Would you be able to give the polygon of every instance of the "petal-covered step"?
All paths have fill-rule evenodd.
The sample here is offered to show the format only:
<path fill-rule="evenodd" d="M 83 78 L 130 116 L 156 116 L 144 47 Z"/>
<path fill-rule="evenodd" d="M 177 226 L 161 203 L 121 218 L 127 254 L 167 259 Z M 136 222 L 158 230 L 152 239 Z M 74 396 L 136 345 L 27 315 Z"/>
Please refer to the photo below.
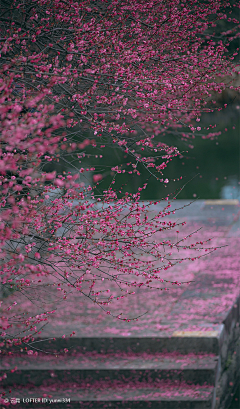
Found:
<path fill-rule="evenodd" d="M 60 334 L 54 338 L 49 339 L 43 337 L 35 338 L 34 342 L 28 344 L 28 350 L 49 352 L 58 354 L 66 349 L 71 353 L 74 351 L 81 353 L 95 351 L 99 353 L 127 352 L 140 353 L 146 353 L 173 352 L 177 351 L 182 354 L 195 353 L 202 353 L 219 355 L 223 333 L 223 324 L 218 325 L 211 324 L 209 330 L 205 328 L 201 331 L 179 329 L 179 327 L 175 321 L 168 331 L 160 330 L 155 333 L 151 328 L 144 331 L 139 331 L 129 328 L 129 332 L 122 335 L 120 330 L 118 335 L 113 335 L 109 332 L 111 327 L 106 328 L 96 327 L 97 336 L 86 336 L 87 328 L 77 329 L 74 337 L 63 338 Z M 14 351 L 19 351 L 20 347 L 16 346 Z M 5 346 L 3 350 L 8 350 Z M 13 351 L 12 345 L 10 350 Z"/>
<path fill-rule="evenodd" d="M 213 355 L 200 355 L 190 354 L 186 355 L 174 354 L 150 354 L 144 353 L 140 354 L 100 354 L 92 352 L 83 354 L 69 355 L 68 354 L 57 356 L 53 355 L 41 354 L 37 356 L 20 355 L 8 356 L 3 356 L 0 366 L 1 376 L 5 374 L 8 376 L 2 380 L 2 384 L 6 386 L 15 385 L 29 386 L 52 385 L 58 382 L 76 382 L 80 387 L 83 382 L 92 382 L 98 380 L 112 381 L 117 380 L 125 383 L 137 381 L 138 382 L 152 382 L 167 379 L 174 381 L 182 381 L 194 383 L 202 385 L 206 382 L 210 385 L 215 385 L 219 370 L 218 371 L 219 362 L 218 357 Z"/>
<path fill-rule="evenodd" d="M 18 388 L 11 391 L 11 394 L 6 394 L 5 397 L 10 403 L 9 407 L 14 407 L 10 400 L 14 398 L 18 408 L 32 408 L 36 406 L 40 409 L 46 408 L 46 404 L 51 404 L 51 406 L 57 409 L 89 408 L 98 409 L 108 408 L 121 409 L 146 409 L 211 409 L 214 390 L 213 386 L 205 385 L 189 385 L 185 383 L 168 381 L 164 380 L 152 385 L 137 382 L 126 384 L 117 381 L 113 387 L 107 382 L 96 382 L 92 384 L 86 384 L 84 388 L 80 388 L 75 383 L 66 385 L 64 383 L 59 390 L 59 385 L 52 387 L 40 387 L 32 389 Z"/>

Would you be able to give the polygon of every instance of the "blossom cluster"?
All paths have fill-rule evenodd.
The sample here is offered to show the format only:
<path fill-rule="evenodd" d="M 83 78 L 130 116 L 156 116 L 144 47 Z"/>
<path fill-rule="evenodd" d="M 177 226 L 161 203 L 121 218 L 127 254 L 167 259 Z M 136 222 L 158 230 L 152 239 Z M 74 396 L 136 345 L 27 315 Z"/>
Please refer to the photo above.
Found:
<path fill-rule="evenodd" d="M 198 121 L 202 113 L 209 110 L 207 100 L 213 91 L 221 92 L 226 86 L 214 77 L 230 75 L 234 67 L 231 58 L 225 58 L 227 47 L 222 38 L 214 40 L 214 35 L 206 35 L 206 30 L 213 25 L 212 14 L 217 22 L 224 18 L 224 9 L 229 6 L 227 1 L 208 0 L 208 8 L 203 2 L 185 0 L 149 2 L 143 0 L 111 2 L 43 0 L 14 0 L 0 17 L 0 207 L 0 260 L 1 286 L 14 291 L 9 299 L 20 293 L 28 297 L 33 290 L 37 293 L 49 288 L 64 300 L 70 291 L 76 291 L 96 304 L 108 314 L 111 301 L 133 294 L 136 287 L 149 288 L 155 283 L 164 291 L 164 271 L 185 259 L 179 252 L 189 248 L 199 252 L 208 250 L 201 242 L 187 246 L 180 240 L 159 239 L 159 235 L 181 227 L 181 223 L 169 221 L 171 203 L 168 195 L 162 211 L 149 218 L 147 205 L 140 203 L 140 192 L 148 185 L 139 186 L 135 194 L 126 193 L 121 199 L 114 189 L 114 180 L 118 173 L 139 174 L 141 166 L 160 182 L 160 187 L 169 182 L 163 172 L 171 160 L 180 155 L 179 149 L 159 141 L 159 137 L 170 131 L 183 139 L 191 139 L 195 131 L 194 120 Z M 112 184 L 99 196 L 95 189 L 104 177 L 107 164 L 103 164 L 101 173 L 93 167 L 74 166 L 74 172 L 57 172 L 57 164 L 62 161 L 68 164 L 80 162 L 86 157 L 86 147 L 91 148 L 95 155 L 103 152 L 105 146 L 116 147 L 130 158 L 125 168 L 116 165 L 106 172 L 113 174 Z M 43 311 L 33 318 L 30 313 L 16 321 L 13 303 L 10 307 L 6 299 L 6 312 L 2 319 L 3 336 L 11 343 L 14 338 L 14 324 L 25 326 L 18 337 L 26 342 L 39 331 L 38 325 L 47 321 L 50 312 L 44 310 L 44 303 L 39 304 Z M 109 281 L 119 287 L 119 295 L 113 295 L 109 288 Z M 94 185 L 88 182 L 88 174 L 97 171 L 93 176 Z M 238 20 L 230 33 L 235 39 Z M 175 286 L 183 283 L 172 281 Z M 191 260 L 201 256 L 197 253 Z"/>

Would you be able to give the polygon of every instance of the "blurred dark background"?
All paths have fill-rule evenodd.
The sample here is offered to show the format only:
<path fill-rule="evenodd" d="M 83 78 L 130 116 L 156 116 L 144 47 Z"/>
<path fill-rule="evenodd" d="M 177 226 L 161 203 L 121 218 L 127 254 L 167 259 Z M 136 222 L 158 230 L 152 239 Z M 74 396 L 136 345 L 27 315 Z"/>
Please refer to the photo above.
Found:
<path fill-rule="evenodd" d="M 204 199 L 240 199 L 240 100 L 238 103 L 230 102 L 227 107 L 220 111 L 208 114 L 204 114 L 196 125 L 201 126 L 201 131 L 196 133 L 195 139 L 190 143 L 186 143 L 182 141 L 170 134 L 161 137 L 161 141 L 169 145 L 178 147 L 182 155 L 173 159 L 164 170 L 164 179 L 168 177 L 169 181 L 167 185 L 162 183 L 151 176 L 150 178 L 147 170 L 140 164 L 138 168 L 142 176 L 123 174 L 117 174 L 113 188 L 119 191 L 133 193 L 148 180 L 148 185 L 146 189 L 141 192 L 141 200 L 155 200 L 160 199 L 171 193 L 178 194 L 177 199 L 191 199 L 195 198 Z M 99 153 L 103 155 L 102 159 L 92 156 L 92 146 L 87 146 L 84 151 L 91 156 L 82 161 L 81 166 L 95 166 L 95 174 L 103 174 L 103 180 L 101 180 L 98 186 L 99 192 L 107 189 L 113 178 L 113 172 L 111 172 L 111 167 L 124 164 L 122 168 L 128 170 L 132 170 L 126 164 L 131 159 L 118 149 L 110 148 L 106 147 Z M 217 136 L 212 139 L 204 139 L 208 132 L 206 128 L 209 124 L 216 125 L 212 132 L 217 132 L 221 131 L 221 135 Z M 88 173 L 88 182 L 93 183 L 92 179 L 93 174 Z M 182 180 L 176 181 L 180 176 L 182 176 Z M 87 181 L 83 176 L 83 181 Z"/>

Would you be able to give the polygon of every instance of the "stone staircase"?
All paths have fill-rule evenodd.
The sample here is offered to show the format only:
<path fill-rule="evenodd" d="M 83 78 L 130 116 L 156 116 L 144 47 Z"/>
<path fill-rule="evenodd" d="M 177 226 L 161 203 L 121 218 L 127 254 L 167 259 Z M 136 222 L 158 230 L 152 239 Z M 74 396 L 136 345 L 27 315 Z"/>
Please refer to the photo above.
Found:
<path fill-rule="evenodd" d="M 1 368 L 8 376 L 2 382 L 11 407 L 14 402 L 13 398 L 17 398 L 17 407 L 32 407 L 45 407 L 53 399 L 54 407 L 59 408 L 91 407 L 96 408 L 164 408 L 199 409 L 212 408 L 215 397 L 215 391 L 220 371 L 220 359 L 216 340 L 201 339 L 203 349 L 205 343 L 205 351 L 195 354 L 196 339 L 187 339 L 174 337 L 173 339 L 153 338 L 140 338 L 125 339 L 117 338 L 92 338 L 68 340 L 73 348 L 66 353 L 57 352 L 61 343 L 60 339 L 53 342 L 43 342 L 41 348 L 50 353 L 39 353 L 38 356 L 21 353 L 17 353 L 10 357 L 6 354 L 2 359 Z M 176 344 L 182 341 L 181 352 L 175 353 Z M 164 354 L 162 350 L 163 346 L 168 346 Z M 40 398 L 37 403 L 30 399 Z M 57 346 L 55 356 L 53 348 Z M 69 346 L 66 341 L 65 347 Z M 16 366 L 17 370 L 13 371 Z"/>
<path fill-rule="evenodd" d="M 1 366 L 2 388 L 3 394 L 2 409 L 8 407 L 27 408 L 45 408 L 50 404 L 55 408 L 141 408 L 182 409 L 206 409 L 227 408 L 229 397 L 228 389 L 232 379 L 239 374 L 240 362 L 239 352 L 233 351 L 239 338 L 239 329 L 237 325 L 231 335 L 227 337 L 225 325 L 221 325 L 218 331 L 210 331 L 206 334 L 198 332 L 190 334 L 176 331 L 172 336 L 150 337 L 91 337 L 63 339 L 59 338 L 48 340 L 40 339 L 34 341 L 34 347 L 31 351 L 42 350 L 36 355 L 29 353 L 29 344 L 27 350 L 17 350 L 9 356 L 6 348 L 2 357 Z M 232 361 L 229 366 L 229 351 L 232 352 Z M 229 312 L 230 320 L 234 319 L 233 312 Z"/>

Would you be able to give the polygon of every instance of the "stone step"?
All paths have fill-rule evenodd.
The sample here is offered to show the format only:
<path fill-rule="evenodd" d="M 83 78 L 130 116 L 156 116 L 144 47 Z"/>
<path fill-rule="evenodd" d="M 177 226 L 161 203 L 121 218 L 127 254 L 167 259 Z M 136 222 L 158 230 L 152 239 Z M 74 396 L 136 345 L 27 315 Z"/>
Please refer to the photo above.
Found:
<path fill-rule="evenodd" d="M 14 407 L 14 397 L 16 405 L 19 409 L 28 407 L 32 408 L 36 406 L 39 409 L 43 409 L 49 404 L 56 409 L 81 408 L 92 408 L 96 409 L 101 408 L 128 409 L 133 408 L 138 409 L 142 408 L 159 409 L 211 409 L 214 392 L 214 387 L 207 385 L 189 385 L 182 383 L 167 381 L 161 381 L 157 384 L 151 386 L 148 382 L 144 385 L 135 382 L 127 385 L 120 382 L 113 387 L 108 382 L 100 382 L 91 385 L 87 384 L 85 388 L 80 388 L 75 384 L 62 385 L 62 387 L 40 387 L 32 389 L 26 389 L 22 388 L 12 390 L 10 395 L 6 398 L 10 404 L 9 407 Z M 11 398 L 13 403 L 11 405 Z"/>
<path fill-rule="evenodd" d="M 165 331 L 158 331 L 158 334 L 151 331 L 145 331 L 145 336 L 141 333 L 135 332 L 131 329 L 123 335 L 113 335 L 104 331 L 97 327 L 98 336 L 84 336 L 81 330 L 76 329 L 76 336 L 63 338 L 60 335 L 55 338 L 35 338 L 33 342 L 28 343 L 28 349 L 50 353 L 54 353 L 58 354 L 63 352 L 67 349 L 76 353 L 84 353 L 94 351 L 98 353 L 117 353 L 121 352 L 144 353 L 177 352 L 181 354 L 198 353 L 219 355 L 221 349 L 221 345 L 223 333 L 223 325 L 216 325 L 214 330 L 205 330 L 201 331 L 177 330 L 173 327 L 173 330 L 165 333 Z M 1 348 L 13 351 L 15 348 L 6 346 Z M 20 347 L 16 345 L 15 350 L 19 351 Z"/>
<path fill-rule="evenodd" d="M 111 381 L 120 381 L 126 384 L 133 381 L 142 382 L 148 381 L 152 382 L 164 379 L 169 379 L 173 381 L 180 381 L 189 382 L 202 385 L 206 382 L 210 385 L 215 385 L 218 377 L 220 363 L 218 357 L 213 355 L 205 355 L 153 354 L 80 354 L 73 356 L 66 354 L 63 356 L 42 355 L 34 356 L 3 356 L 0 365 L 0 376 L 7 374 L 6 378 L 2 380 L 3 386 L 7 387 L 15 385 L 19 385 L 32 387 L 47 384 L 48 385 L 67 382 L 76 382 L 81 388 L 81 384 L 86 381 L 91 383 L 98 380 Z"/>

